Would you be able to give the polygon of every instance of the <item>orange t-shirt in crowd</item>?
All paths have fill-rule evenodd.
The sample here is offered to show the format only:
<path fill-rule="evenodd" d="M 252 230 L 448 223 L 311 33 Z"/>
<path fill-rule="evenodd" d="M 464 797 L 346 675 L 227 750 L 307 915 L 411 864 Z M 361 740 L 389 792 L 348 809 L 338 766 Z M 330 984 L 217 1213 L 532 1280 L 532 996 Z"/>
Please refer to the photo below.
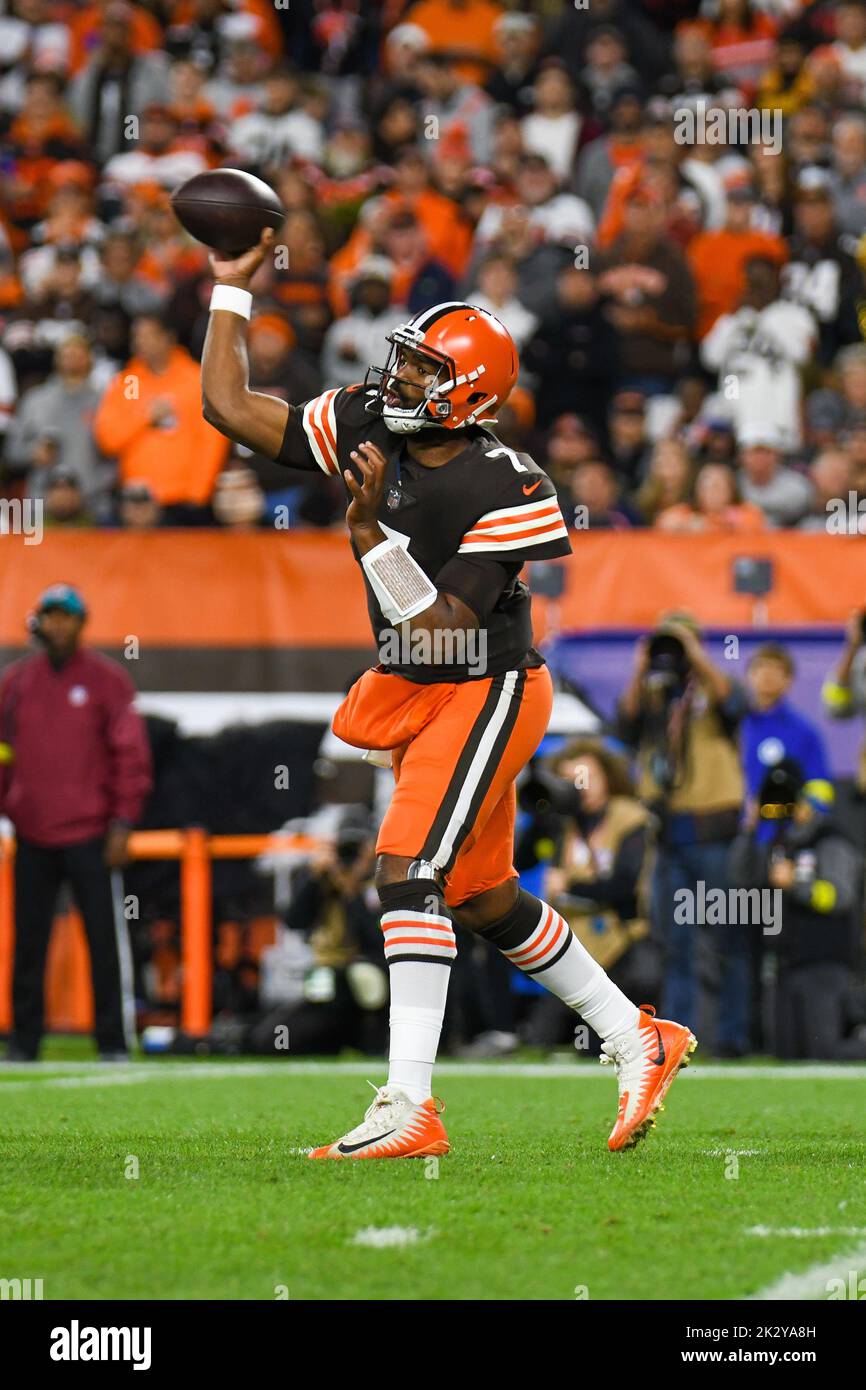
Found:
<path fill-rule="evenodd" d="M 105 5 L 97 4 L 88 6 L 74 15 L 67 21 L 70 34 L 70 71 L 74 75 L 81 71 L 98 52 L 100 45 L 100 32 Z M 162 29 L 156 18 L 141 5 L 136 4 L 131 7 L 131 39 L 133 52 L 137 54 L 157 51 L 162 48 Z"/>
<path fill-rule="evenodd" d="M 140 359 L 132 358 L 109 384 L 94 416 L 94 436 L 104 454 L 118 459 L 121 482 L 145 481 L 161 504 L 188 503 L 203 505 L 209 500 L 228 452 L 229 442 L 202 418 L 200 367 L 182 347 L 172 348 L 165 371 L 157 375 Z M 151 422 L 151 409 L 157 401 L 169 401 L 173 410 L 169 421 L 158 426 Z"/>
<path fill-rule="evenodd" d="M 654 525 L 656 529 L 682 533 L 720 533 L 758 531 L 767 529 L 767 520 L 759 507 L 751 502 L 733 503 L 720 513 L 708 515 L 700 512 L 686 503 L 679 503 L 664 509 L 655 520 Z"/>
<path fill-rule="evenodd" d="M 778 235 L 757 230 L 735 233 L 722 228 L 698 233 L 689 243 L 686 252 L 697 287 L 699 304 L 698 311 L 697 336 L 701 341 L 722 314 L 732 312 L 738 307 L 744 287 L 744 266 L 752 256 L 767 257 L 780 266 L 787 262 L 789 254 L 785 240 Z"/>
<path fill-rule="evenodd" d="M 403 21 L 417 25 L 428 35 L 432 52 L 459 51 L 472 54 L 477 61 L 467 58 L 455 64 L 456 70 L 465 81 L 484 84 L 498 58 L 498 48 L 495 37 L 495 24 L 503 13 L 503 6 L 488 0 L 468 0 L 463 4 L 457 4 L 450 0 L 420 0 L 403 17 Z"/>

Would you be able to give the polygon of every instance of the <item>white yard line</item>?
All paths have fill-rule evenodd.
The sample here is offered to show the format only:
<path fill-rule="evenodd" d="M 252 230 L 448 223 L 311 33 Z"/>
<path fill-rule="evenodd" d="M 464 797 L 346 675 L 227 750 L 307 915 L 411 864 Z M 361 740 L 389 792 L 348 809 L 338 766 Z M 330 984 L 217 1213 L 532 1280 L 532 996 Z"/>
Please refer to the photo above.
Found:
<path fill-rule="evenodd" d="M 349 1243 L 358 1246 L 380 1249 L 402 1248 L 424 1242 L 433 1235 L 432 1229 L 424 1232 L 419 1231 L 416 1227 L 393 1226 L 389 1227 L 375 1227 L 371 1226 L 357 1231 Z"/>
<path fill-rule="evenodd" d="M 866 1244 L 862 1244 L 846 1253 L 838 1254 L 797 1274 L 786 1273 L 757 1292 L 749 1296 L 749 1301 L 795 1301 L 828 1300 L 831 1293 L 837 1298 L 863 1297 L 857 1293 L 858 1280 L 866 1274 Z"/>
<path fill-rule="evenodd" d="M 245 1077 L 269 1077 L 280 1080 L 300 1076 L 332 1077 L 351 1076 L 370 1078 L 384 1071 L 384 1064 L 375 1058 L 358 1061 L 311 1061 L 215 1062 L 204 1060 L 189 1062 L 164 1061 L 107 1064 L 96 1062 L 67 1063 L 0 1064 L 0 1089 L 10 1089 L 30 1085 L 58 1088 L 122 1086 L 166 1080 L 218 1080 Z M 866 1067 L 855 1064 L 814 1064 L 768 1065 L 741 1068 L 709 1064 L 691 1068 L 684 1074 L 688 1080 L 746 1080 L 822 1080 L 866 1081 Z M 564 1079 L 579 1080 L 608 1079 L 603 1068 L 585 1063 L 489 1063 L 446 1061 L 436 1066 L 436 1078 Z"/>
<path fill-rule="evenodd" d="M 866 1237 L 866 1227 L 848 1226 L 824 1226 L 809 1228 L 795 1226 L 789 1227 L 774 1227 L 763 1225 L 759 1225 L 745 1229 L 744 1235 L 762 1238 L 776 1238 L 783 1237 L 797 1239 L 821 1238 L 830 1236 L 839 1237 Z"/>

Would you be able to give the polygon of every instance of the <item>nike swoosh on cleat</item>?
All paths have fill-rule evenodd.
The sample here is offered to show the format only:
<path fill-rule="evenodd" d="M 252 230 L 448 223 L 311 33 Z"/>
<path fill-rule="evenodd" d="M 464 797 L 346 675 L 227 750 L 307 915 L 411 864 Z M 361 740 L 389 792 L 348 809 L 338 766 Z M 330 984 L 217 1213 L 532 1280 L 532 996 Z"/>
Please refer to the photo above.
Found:
<path fill-rule="evenodd" d="M 530 495 L 540 486 L 543 479 L 540 479 L 531 486 L 523 485 L 522 490 L 525 495 Z"/>
<path fill-rule="evenodd" d="M 396 1129 L 384 1133 L 369 1140 L 350 1145 L 340 1142 L 337 1146 L 339 1152 L 346 1154 L 350 1153 L 377 1143 L 395 1133 Z"/>
<path fill-rule="evenodd" d="M 659 1066 L 664 1064 L 666 1057 L 664 1045 L 659 1030 L 656 1026 L 655 1030 L 658 1040 L 659 1050 L 656 1057 L 649 1059 L 650 1063 Z"/>

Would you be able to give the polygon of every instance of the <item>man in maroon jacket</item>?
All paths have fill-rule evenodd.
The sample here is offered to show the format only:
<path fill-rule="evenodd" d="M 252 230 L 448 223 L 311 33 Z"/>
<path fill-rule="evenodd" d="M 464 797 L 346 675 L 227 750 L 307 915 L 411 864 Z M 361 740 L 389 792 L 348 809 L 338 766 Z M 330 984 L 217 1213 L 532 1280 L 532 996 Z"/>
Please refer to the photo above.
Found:
<path fill-rule="evenodd" d="M 87 614 L 82 597 L 71 586 L 56 583 L 43 594 L 29 626 L 44 650 L 13 663 L 0 679 L 0 811 L 15 824 L 17 839 L 15 882 L 16 922 L 13 986 L 14 1033 L 6 1060 L 35 1060 L 44 1028 L 43 978 L 50 931 L 60 886 L 68 881 L 84 920 L 89 945 L 95 1008 L 95 1033 L 100 1055 L 108 1061 L 124 1058 L 132 1041 L 132 987 L 130 953 L 122 907 L 121 867 L 127 862 L 127 840 L 151 786 L 151 762 L 145 727 L 133 704 L 135 689 L 120 664 L 81 647 L 81 634 Z"/>

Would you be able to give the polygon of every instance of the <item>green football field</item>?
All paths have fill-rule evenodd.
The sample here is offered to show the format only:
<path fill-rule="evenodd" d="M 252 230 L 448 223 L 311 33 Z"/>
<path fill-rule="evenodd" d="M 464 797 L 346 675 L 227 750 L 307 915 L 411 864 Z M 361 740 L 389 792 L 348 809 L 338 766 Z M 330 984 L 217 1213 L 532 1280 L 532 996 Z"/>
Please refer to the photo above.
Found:
<path fill-rule="evenodd" d="M 42 1278 L 45 1299 L 610 1299 L 829 1298 L 829 1291 L 866 1277 L 866 1067 L 710 1066 L 697 1062 L 675 1082 L 656 1131 L 634 1152 L 610 1156 L 605 1141 L 615 1113 L 615 1081 L 594 1062 L 444 1064 L 434 1087 L 445 1098 L 452 1153 L 437 1160 L 310 1163 L 303 1151 L 354 1126 L 372 1097 L 364 1078 L 383 1079 L 374 1062 L 305 1064 L 158 1060 L 122 1068 L 51 1060 L 37 1068 L 0 1068 L 0 1279 Z"/>

